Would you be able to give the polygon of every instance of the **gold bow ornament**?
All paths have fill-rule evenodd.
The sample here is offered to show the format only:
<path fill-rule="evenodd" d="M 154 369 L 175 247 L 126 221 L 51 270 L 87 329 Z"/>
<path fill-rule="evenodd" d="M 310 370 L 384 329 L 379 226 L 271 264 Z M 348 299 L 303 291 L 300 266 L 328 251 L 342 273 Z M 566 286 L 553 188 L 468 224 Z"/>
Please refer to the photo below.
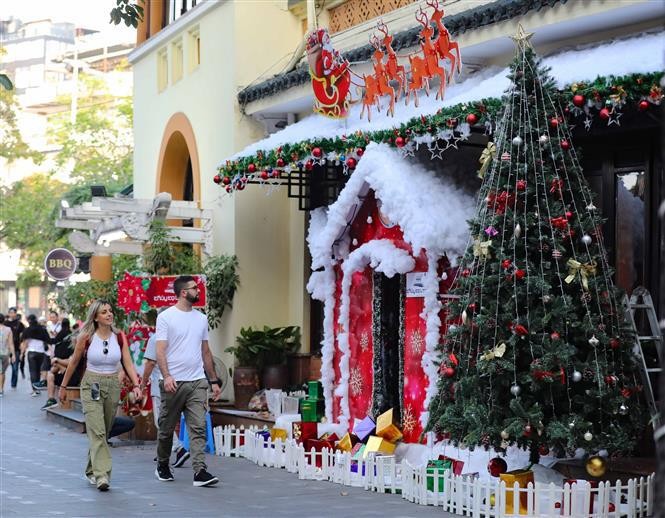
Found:
<path fill-rule="evenodd" d="M 480 170 L 478 172 L 478 177 L 483 179 L 493 159 L 496 154 L 496 145 L 492 142 L 488 142 L 487 147 L 483 150 L 479 159 L 479 163 L 481 164 Z"/>
<path fill-rule="evenodd" d="M 488 257 L 490 256 L 490 247 L 492 244 L 492 240 L 482 241 L 481 242 L 480 238 L 475 238 L 473 245 L 473 252 L 474 256 L 479 257 L 481 256 Z"/>
<path fill-rule="evenodd" d="M 501 343 L 501 344 L 486 352 L 482 355 L 480 357 L 481 360 L 485 360 L 487 361 L 491 360 L 495 358 L 502 358 L 506 351 L 506 343 Z"/>
<path fill-rule="evenodd" d="M 570 259 L 566 262 L 569 269 L 568 274 L 564 281 L 569 284 L 579 275 L 582 284 L 584 289 L 588 289 L 588 279 L 589 275 L 595 276 L 597 267 L 596 260 L 589 263 L 581 263 L 573 259 Z"/>

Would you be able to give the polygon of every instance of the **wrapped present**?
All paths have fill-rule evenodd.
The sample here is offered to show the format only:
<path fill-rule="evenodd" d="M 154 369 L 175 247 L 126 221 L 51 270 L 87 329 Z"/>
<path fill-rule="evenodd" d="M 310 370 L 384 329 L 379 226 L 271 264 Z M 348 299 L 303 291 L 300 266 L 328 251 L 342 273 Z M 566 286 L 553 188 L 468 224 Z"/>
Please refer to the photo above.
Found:
<path fill-rule="evenodd" d="M 280 440 L 285 441 L 288 439 L 288 431 L 284 429 L 280 428 L 277 428 L 273 427 L 270 432 L 270 436 L 272 441 Z"/>
<path fill-rule="evenodd" d="M 392 443 L 381 437 L 375 436 L 370 436 L 367 442 L 366 447 L 363 454 L 363 458 L 366 458 L 371 452 L 390 455 L 394 453 L 396 445 Z"/>
<path fill-rule="evenodd" d="M 395 423 L 393 409 L 389 409 L 378 417 L 376 423 L 376 435 L 392 443 L 399 441 L 403 436 L 402 432 Z"/>
<path fill-rule="evenodd" d="M 332 441 L 330 442 L 334 443 L 340 440 L 339 439 L 336 433 L 332 432 L 326 432 L 318 439 Z"/>
<path fill-rule="evenodd" d="M 316 439 L 318 435 L 317 424 L 316 422 L 308 422 L 298 421 L 292 423 L 292 433 L 293 437 L 298 443 L 302 443 L 308 439 Z"/>
<path fill-rule="evenodd" d="M 312 448 L 316 452 L 322 452 L 324 448 L 333 451 L 334 445 L 331 441 L 316 439 L 308 439 L 304 441 L 305 454 L 311 453 Z M 322 467 L 322 455 L 314 455 L 315 463 L 316 467 Z"/>
<path fill-rule="evenodd" d="M 325 414 L 325 404 L 323 400 L 314 400 L 309 398 L 300 401 L 300 410 L 302 421 L 309 422 L 319 422 Z"/>
<path fill-rule="evenodd" d="M 439 459 L 428 461 L 426 470 L 427 472 L 427 487 L 428 491 L 434 491 L 434 478 L 438 480 L 438 487 L 437 492 L 440 493 L 444 492 L 444 484 L 443 475 L 446 470 L 453 471 L 453 461 L 448 459 L 444 460 Z"/>
<path fill-rule="evenodd" d="M 352 451 L 354 446 L 359 443 L 358 438 L 353 434 L 347 433 L 337 442 L 337 449 L 341 451 L 348 452 Z"/>
<path fill-rule="evenodd" d="M 320 381 L 308 381 L 308 398 L 317 400 L 320 399 L 324 399 L 322 385 Z"/>
<path fill-rule="evenodd" d="M 364 453 L 366 446 L 365 444 L 359 442 L 352 448 L 351 453 L 352 462 L 354 460 L 356 461 L 361 459 L 364 458 Z"/>
<path fill-rule="evenodd" d="M 352 462 L 351 466 L 350 467 L 351 472 L 356 473 L 358 473 L 358 462 Z M 362 468 L 361 475 L 365 477 L 366 466 L 363 462 Z M 374 476 L 378 475 L 377 474 L 377 469 L 375 465 L 374 467 Z"/>
<path fill-rule="evenodd" d="M 374 434 L 375 430 L 375 422 L 369 415 L 363 419 L 355 421 L 353 429 L 353 434 L 362 442 L 366 442 L 370 435 Z"/>
<path fill-rule="evenodd" d="M 454 475 L 461 475 L 463 470 L 464 462 L 464 461 L 459 460 L 448 457 L 444 455 L 439 455 L 438 460 L 450 460 L 452 463 L 452 471 Z"/>
<path fill-rule="evenodd" d="M 534 475 L 531 470 L 519 469 L 500 474 L 499 476 L 501 481 L 505 482 L 506 486 L 505 495 L 504 499 L 506 503 L 505 513 L 509 515 L 516 514 L 513 501 L 514 483 L 517 482 L 519 488 L 527 488 L 529 481 L 533 486 L 534 482 Z M 527 514 L 528 496 L 526 492 L 520 492 L 519 503 L 519 514 Z"/>
<path fill-rule="evenodd" d="M 580 489 L 585 488 L 585 484 L 589 484 L 590 489 L 598 489 L 598 480 L 568 479 L 564 479 L 564 484 L 569 484 L 571 488 L 571 496 L 566 507 L 565 499 L 562 499 L 561 506 L 561 515 L 571 516 L 573 509 L 578 510 L 582 509 L 585 496 L 587 491 Z M 589 514 L 594 515 L 594 503 L 597 492 L 592 491 L 588 491 L 590 495 L 589 504 Z M 572 485 L 576 483 L 576 487 Z"/>

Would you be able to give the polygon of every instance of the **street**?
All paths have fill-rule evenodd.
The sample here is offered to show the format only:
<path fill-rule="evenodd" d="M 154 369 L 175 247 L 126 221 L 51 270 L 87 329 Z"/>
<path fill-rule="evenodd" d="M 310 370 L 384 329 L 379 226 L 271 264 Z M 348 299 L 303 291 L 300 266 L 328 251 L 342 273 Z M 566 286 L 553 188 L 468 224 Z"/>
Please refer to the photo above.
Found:
<path fill-rule="evenodd" d="M 18 390 L 14 391 L 8 388 L 0 402 L 0 516 L 37 517 L 64 516 L 70 517 L 141 516 L 185 517 L 198 516 L 248 517 L 265 515 L 278 516 L 333 516 L 337 517 L 378 516 L 409 517 L 450 516 L 439 508 L 423 507 L 407 502 L 396 495 L 382 495 L 326 482 L 300 481 L 295 474 L 272 468 L 261 468 L 246 460 L 207 455 L 209 471 L 222 479 L 220 486 L 209 488 L 193 487 L 190 463 L 174 471 L 176 479 L 173 483 L 157 482 L 154 473 L 154 443 L 137 446 L 116 446 L 112 450 L 114 468 L 110 492 L 100 493 L 82 477 L 88 438 L 47 420 L 40 408 L 46 398 L 44 393 L 38 398 L 30 398 L 27 380 L 19 380 Z"/>

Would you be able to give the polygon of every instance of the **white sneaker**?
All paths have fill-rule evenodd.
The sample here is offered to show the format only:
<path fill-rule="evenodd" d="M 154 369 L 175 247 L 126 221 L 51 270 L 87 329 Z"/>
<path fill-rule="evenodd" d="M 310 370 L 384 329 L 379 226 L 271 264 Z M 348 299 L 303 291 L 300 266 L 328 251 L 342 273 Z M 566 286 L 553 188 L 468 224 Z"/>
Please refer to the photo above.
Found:
<path fill-rule="evenodd" d="M 33 390 L 32 394 L 31 392 L 31 397 L 38 397 L 40 394 L 40 392 L 35 390 Z"/>
<path fill-rule="evenodd" d="M 96 485 L 96 480 L 94 475 L 90 475 L 84 474 L 84 478 L 92 485 Z"/>

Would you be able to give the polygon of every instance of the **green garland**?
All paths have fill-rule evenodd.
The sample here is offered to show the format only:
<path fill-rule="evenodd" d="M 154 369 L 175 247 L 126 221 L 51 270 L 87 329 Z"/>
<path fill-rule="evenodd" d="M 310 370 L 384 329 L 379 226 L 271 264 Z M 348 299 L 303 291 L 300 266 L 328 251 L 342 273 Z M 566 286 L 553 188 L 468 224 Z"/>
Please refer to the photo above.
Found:
<path fill-rule="evenodd" d="M 218 169 L 218 173 L 214 179 L 215 183 L 225 184 L 230 191 L 234 182 L 240 182 L 240 178 L 259 174 L 290 165 L 292 169 L 306 168 L 306 162 L 312 159 L 312 149 L 319 148 L 324 156 L 332 152 L 337 153 L 342 161 L 345 155 L 357 154 L 357 150 L 362 150 L 371 142 L 386 143 L 394 147 L 413 137 L 437 134 L 440 130 L 452 129 L 462 122 L 466 121 L 470 114 L 475 115 L 474 125 L 479 126 L 488 121 L 493 123 L 502 106 L 502 98 L 488 98 L 479 101 L 459 104 L 441 109 L 434 114 L 415 117 L 395 128 L 377 131 L 358 132 L 334 138 L 315 139 L 285 144 L 275 149 L 260 151 L 253 155 L 227 162 Z M 569 85 L 559 92 L 561 103 L 572 108 L 574 95 L 583 95 L 596 103 L 590 110 L 600 110 L 604 105 L 625 106 L 634 106 L 641 110 L 639 103 L 645 100 L 649 103 L 647 108 L 660 104 L 663 94 L 659 85 L 663 72 L 644 74 L 634 74 L 618 77 L 613 76 L 599 77 L 594 82 L 580 82 Z"/>

